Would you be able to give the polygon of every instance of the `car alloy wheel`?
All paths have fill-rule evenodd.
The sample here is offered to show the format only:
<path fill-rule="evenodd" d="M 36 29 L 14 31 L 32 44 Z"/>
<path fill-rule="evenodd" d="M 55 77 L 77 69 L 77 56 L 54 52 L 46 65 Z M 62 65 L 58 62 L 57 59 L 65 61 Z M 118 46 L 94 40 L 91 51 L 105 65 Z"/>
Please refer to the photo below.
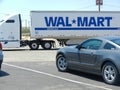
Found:
<path fill-rule="evenodd" d="M 103 68 L 102 72 L 103 78 L 104 79 L 106 83 L 111 84 L 117 84 L 118 80 L 118 75 L 119 77 L 117 69 L 114 64 L 110 63 L 106 63 Z"/>
<path fill-rule="evenodd" d="M 66 58 L 62 55 L 58 55 L 56 62 L 57 67 L 59 71 L 64 71 L 62 72 L 67 71 L 68 67 L 67 66 Z"/>

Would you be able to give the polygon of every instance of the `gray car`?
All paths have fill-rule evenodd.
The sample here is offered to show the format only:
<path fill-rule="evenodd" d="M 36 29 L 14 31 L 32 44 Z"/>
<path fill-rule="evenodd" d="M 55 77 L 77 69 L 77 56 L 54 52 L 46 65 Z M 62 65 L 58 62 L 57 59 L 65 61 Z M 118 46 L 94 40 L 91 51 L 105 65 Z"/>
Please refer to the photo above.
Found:
<path fill-rule="evenodd" d="M 118 83 L 120 80 L 120 47 L 120 37 L 98 37 L 94 38 L 88 39 L 82 42 L 81 44 L 73 46 L 69 46 L 58 50 L 56 57 L 56 63 L 58 70 L 63 72 L 69 70 L 69 69 L 78 70 L 84 72 L 100 75 L 102 75 L 103 78 L 106 83 L 111 84 L 118 84 Z"/>

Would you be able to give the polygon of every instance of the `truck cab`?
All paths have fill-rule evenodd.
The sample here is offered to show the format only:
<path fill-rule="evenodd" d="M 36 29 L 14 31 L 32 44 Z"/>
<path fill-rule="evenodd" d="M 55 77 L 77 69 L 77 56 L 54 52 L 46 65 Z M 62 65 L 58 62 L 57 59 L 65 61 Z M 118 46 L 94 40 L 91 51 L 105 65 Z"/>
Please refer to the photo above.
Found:
<path fill-rule="evenodd" d="M 11 14 L 13 15 L 9 15 L 4 19 L 0 21 L 0 41 L 2 44 L 3 48 L 11 48 L 15 47 L 17 47 L 15 48 L 20 47 L 21 33 L 21 19 L 20 14 Z"/>

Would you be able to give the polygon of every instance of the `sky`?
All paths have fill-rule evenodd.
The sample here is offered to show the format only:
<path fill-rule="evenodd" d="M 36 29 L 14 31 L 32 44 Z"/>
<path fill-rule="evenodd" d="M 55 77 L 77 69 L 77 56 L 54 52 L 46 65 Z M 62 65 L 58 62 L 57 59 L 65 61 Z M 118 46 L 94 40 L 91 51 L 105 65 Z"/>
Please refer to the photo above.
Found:
<path fill-rule="evenodd" d="M 63 11 L 75 11 L 73 10 L 78 11 L 98 11 L 98 6 L 96 4 L 96 0 L 0 0 L 0 21 L 1 19 L 4 15 L 6 15 L 12 13 L 20 13 L 22 17 L 22 21 L 30 20 L 30 11 L 35 11 L 33 10 L 38 11 L 36 10 L 40 11 L 44 11 L 46 10 L 49 11 L 51 10 L 60 11 L 58 10 Z M 120 0 L 103 0 L 103 5 L 101 7 L 101 11 L 120 11 Z"/>

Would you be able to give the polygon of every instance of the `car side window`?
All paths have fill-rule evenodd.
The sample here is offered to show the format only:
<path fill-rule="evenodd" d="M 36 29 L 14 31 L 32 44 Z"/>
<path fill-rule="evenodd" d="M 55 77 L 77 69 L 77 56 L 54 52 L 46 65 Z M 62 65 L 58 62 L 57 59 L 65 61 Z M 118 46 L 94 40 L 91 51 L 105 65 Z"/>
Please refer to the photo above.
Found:
<path fill-rule="evenodd" d="M 104 49 L 108 49 L 109 50 L 117 48 L 116 47 L 109 43 L 106 43 L 104 47 Z"/>
<path fill-rule="evenodd" d="M 82 45 L 82 48 L 87 49 L 98 50 L 102 44 L 102 41 L 100 40 L 94 39 L 89 40 L 85 41 Z"/>

